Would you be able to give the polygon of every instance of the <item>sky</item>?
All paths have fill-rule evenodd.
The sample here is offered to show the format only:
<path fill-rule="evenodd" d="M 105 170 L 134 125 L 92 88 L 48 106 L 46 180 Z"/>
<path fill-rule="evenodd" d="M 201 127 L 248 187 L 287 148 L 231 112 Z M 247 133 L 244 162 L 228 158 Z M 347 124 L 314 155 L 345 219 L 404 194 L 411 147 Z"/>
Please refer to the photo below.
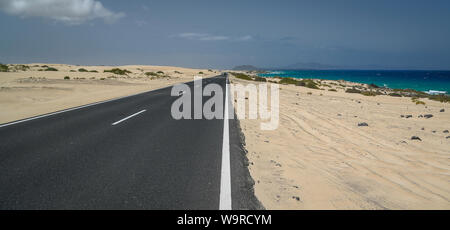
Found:
<path fill-rule="evenodd" d="M 127 0 L 0 0 L 0 63 L 29 63 L 38 62 L 89 65 L 120 65 L 133 64 L 166 65 L 205 68 L 228 68 L 246 64 L 262 67 L 281 67 L 301 62 L 306 63 L 315 62 L 327 65 L 361 68 L 386 69 L 450 69 L 450 0 L 389 0 L 318 0 L 312 1 L 290 0 L 204 0 Z"/>

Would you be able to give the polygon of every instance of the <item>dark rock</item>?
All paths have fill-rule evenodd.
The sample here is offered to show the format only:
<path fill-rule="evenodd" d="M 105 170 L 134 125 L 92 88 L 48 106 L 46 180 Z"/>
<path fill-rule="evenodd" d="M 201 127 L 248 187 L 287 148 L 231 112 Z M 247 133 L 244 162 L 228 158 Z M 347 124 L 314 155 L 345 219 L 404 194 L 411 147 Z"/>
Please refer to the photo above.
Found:
<path fill-rule="evenodd" d="M 449 130 L 444 130 L 443 133 L 449 133 Z"/>
<path fill-rule="evenodd" d="M 405 117 L 407 118 L 411 118 L 413 116 L 411 115 L 406 115 Z"/>
<path fill-rule="evenodd" d="M 369 125 L 365 122 L 361 122 L 363 123 L 358 123 L 358 126 L 367 126 Z"/>
<path fill-rule="evenodd" d="M 429 118 L 433 117 L 433 115 L 431 114 L 425 114 L 424 117 L 428 119 Z"/>
<path fill-rule="evenodd" d="M 440 112 L 445 112 L 445 109 L 441 109 Z"/>
<path fill-rule="evenodd" d="M 446 139 L 450 139 L 450 136 L 447 136 Z"/>
<path fill-rule="evenodd" d="M 400 115 L 401 119 L 402 118 L 406 117 L 404 115 Z"/>
<path fill-rule="evenodd" d="M 425 130 L 424 126 L 423 128 L 422 126 L 421 130 Z"/>
<path fill-rule="evenodd" d="M 297 201 L 300 201 L 300 197 L 296 196 L 293 196 L 291 197 Z"/>
<path fill-rule="evenodd" d="M 423 118 L 423 115 L 420 115 L 417 117 L 422 118 Z"/>
<path fill-rule="evenodd" d="M 432 133 L 436 133 L 436 130 L 433 130 Z"/>
<path fill-rule="evenodd" d="M 341 114 L 337 114 L 337 116 L 343 116 Z"/>
<path fill-rule="evenodd" d="M 417 140 L 422 141 L 420 137 L 414 136 L 413 137 L 412 135 L 411 140 Z"/>

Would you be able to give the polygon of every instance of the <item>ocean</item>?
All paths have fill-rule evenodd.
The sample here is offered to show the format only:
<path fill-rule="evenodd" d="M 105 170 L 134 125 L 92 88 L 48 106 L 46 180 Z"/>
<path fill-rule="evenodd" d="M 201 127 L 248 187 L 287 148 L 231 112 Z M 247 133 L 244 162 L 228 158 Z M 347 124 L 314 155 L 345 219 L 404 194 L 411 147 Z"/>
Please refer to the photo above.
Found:
<path fill-rule="evenodd" d="M 450 92 L 450 71 L 427 71 L 405 70 L 274 70 L 263 74 L 259 74 L 259 76 L 270 77 L 280 76 L 281 77 L 304 78 L 335 80 L 344 80 L 354 82 L 370 84 L 370 83 L 395 89 L 412 89 L 426 92 L 431 90 L 434 91 L 445 91 L 448 95 Z"/>

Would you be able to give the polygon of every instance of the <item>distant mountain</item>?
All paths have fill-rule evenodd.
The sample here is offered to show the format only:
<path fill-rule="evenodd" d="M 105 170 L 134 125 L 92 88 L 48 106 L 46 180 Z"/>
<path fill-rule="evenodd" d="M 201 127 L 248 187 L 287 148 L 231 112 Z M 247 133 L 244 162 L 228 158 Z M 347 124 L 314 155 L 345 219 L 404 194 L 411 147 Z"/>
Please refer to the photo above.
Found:
<path fill-rule="evenodd" d="M 233 68 L 233 70 L 242 71 L 257 71 L 262 69 L 251 65 L 239 65 L 241 66 L 237 66 Z"/>
<path fill-rule="evenodd" d="M 310 70 L 315 70 L 332 69 L 339 69 L 343 68 L 339 66 L 328 65 L 314 62 L 302 63 L 304 62 L 301 62 L 278 68 L 281 69 L 288 69 L 303 70 L 301 69 Z"/>

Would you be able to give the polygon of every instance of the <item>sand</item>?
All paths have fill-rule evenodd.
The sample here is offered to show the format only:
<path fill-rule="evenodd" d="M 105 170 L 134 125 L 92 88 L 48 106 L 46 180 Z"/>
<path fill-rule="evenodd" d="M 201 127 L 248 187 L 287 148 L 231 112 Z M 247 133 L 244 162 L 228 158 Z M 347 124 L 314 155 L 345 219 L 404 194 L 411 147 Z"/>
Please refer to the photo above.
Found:
<path fill-rule="evenodd" d="M 450 134 L 443 131 L 450 130 L 450 104 L 422 99 L 427 105 L 416 105 L 409 97 L 373 96 L 346 93 L 340 88 L 338 92 L 310 89 L 305 87 L 290 85 L 280 85 L 280 125 L 275 131 L 261 131 L 260 126 L 261 120 L 242 119 L 240 123 L 245 137 L 251 175 L 255 181 L 255 193 L 257 197 L 267 209 L 450 209 L 450 138 L 446 139 Z M 233 77 L 231 82 L 245 84 L 257 82 L 241 80 Z M 418 118 L 422 114 L 434 114 L 432 118 Z M 411 140 L 411 136 L 418 136 L 423 141 Z M 401 115 L 413 115 L 413 118 L 401 118 Z M 367 122 L 367 127 L 357 126 L 362 122 Z"/>
<path fill-rule="evenodd" d="M 0 72 L 0 124 L 21 119 L 82 105 L 143 92 L 172 85 L 178 83 L 192 81 L 195 75 L 206 77 L 218 75 L 219 71 L 211 71 L 204 69 L 194 69 L 166 66 L 140 66 L 136 65 L 124 66 L 79 66 L 59 64 L 51 64 L 34 63 L 26 65 L 32 67 L 28 70 L 15 72 Z M 127 69 L 132 72 L 126 75 L 120 75 L 102 72 L 113 68 Z M 159 78 L 146 76 L 144 72 L 156 72 L 161 71 L 170 77 Z M 58 71 L 38 71 L 47 68 L 41 66 L 48 66 L 58 69 Z M 95 70 L 99 73 L 84 72 L 77 72 L 81 67 L 87 70 Z M 64 80 L 64 76 L 69 76 L 71 80 Z M 69 72 L 75 70 L 76 72 Z M 202 72 L 205 74 L 198 74 Z"/>

